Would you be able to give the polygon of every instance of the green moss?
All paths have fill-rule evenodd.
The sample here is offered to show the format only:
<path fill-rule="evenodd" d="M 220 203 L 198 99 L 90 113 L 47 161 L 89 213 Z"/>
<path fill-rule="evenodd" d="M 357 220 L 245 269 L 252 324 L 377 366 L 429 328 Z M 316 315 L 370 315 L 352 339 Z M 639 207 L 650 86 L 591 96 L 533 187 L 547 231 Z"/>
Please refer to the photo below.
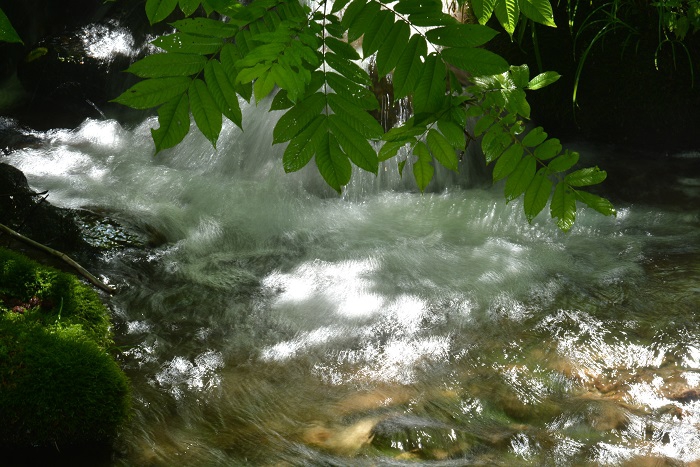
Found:
<path fill-rule="evenodd" d="M 129 412 L 129 386 L 127 378 L 108 352 L 111 341 L 109 314 L 96 293 L 73 276 L 40 265 L 12 252 L 0 249 L 0 413 L 3 419 L 0 425 L 0 446 L 18 447 L 29 446 L 65 446 L 106 440 L 112 437 Z"/>

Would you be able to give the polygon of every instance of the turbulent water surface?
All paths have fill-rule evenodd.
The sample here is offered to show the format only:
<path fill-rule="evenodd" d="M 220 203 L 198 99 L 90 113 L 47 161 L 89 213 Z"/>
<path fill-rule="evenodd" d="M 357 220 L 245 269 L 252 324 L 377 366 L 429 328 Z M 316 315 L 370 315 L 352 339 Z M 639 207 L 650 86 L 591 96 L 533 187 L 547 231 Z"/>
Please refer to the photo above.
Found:
<path fill-rule="evenodd" d="M 121 362 L 133 384 L 134 414 L 121 432 L 107 466 L 338 465 L 582 465 L 617 465 L 639 461 L 689 462 L 700 459 L 700 214 L 696 186 L 686 181 L 685 203 L 621 203 L 616 219 L 583 210 L 570 234 L 559 233 L 544 213 L 528 225 L 517 202 L 506 204 L 499 189 L 466 189 L 446 176 L 430 194 L 420 195 L 396 175 L 395 162 L 385 164 L 378 177 L 360 173 L 342 198 L 332 195 L 312 169 L 289 175 L 282 173 L 279 147 L 271 147 L 272 118 L 255 111 L 245 133 L 227 126 L 216 151 L 199 135 L 190 135 L 181 147 L 154 156 L 148 121 L 138 128 L 124 129 L 114 122 L 87 121 L 77 130 L 42 133 L 37 146 L 12 153 L 11 162 L 26 172 L 33 187 L 50 190 L 51 203 L 105 213 L 139 237 L 139 244 L 106 252 L 97 272 L 120 289 L 110 301 Z"/>

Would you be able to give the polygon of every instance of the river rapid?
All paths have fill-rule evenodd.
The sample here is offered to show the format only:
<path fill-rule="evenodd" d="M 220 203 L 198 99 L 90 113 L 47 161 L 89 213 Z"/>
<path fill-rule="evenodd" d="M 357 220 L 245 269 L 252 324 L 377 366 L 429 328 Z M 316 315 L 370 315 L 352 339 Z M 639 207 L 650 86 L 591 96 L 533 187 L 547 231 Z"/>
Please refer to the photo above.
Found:
<path fill-rule="evenodd" d="M 155 155 L 149 129 L 158 125 L 152 118 L 132 129 L 111 121 L 86 120 L 78 129 L 35 133 L 40 142 L 7 157 L 57 206 L 88 209 L 106 215 L 130 232 L 132 243 L 105 251 L 94 271 L 120 291 L 107 301 L 113 313 L 119 360 L 133 384 L 133 414 L 109 454 L 98 459 L 87 454 L 71 459 L 71 465 L 139 466 L 558 465 L 626 465 L 634 463 L 669 465 L 700 460 L 700 188 L 688 177 L 678 180 L 677 201 L 641 197 L 659 186 L 639 186 L 640 200 L 618 199 L 616 219 L 583 209 L 571 233 L 560 233 L 545 212 L 528 225 L 519 202 L 504 203 L 501 187 L 484 187 L 443 174 L 424 196 L 399 177 L 393 160 L 383 164 L 378 177 L 358 172 L 342 198 L 333 194 L 311 166 L 295 174 L 283 174 L 280 147 L 270 143 L 276 117 L 260 107 L 248 109 L 245 132 L 226 124 L 216 150 L 199 134 L 190 134 L 181 146 Z M 612 161 L 618 154 L 611 148 L 582 147 L 583 156 L 606 150 Z"/>

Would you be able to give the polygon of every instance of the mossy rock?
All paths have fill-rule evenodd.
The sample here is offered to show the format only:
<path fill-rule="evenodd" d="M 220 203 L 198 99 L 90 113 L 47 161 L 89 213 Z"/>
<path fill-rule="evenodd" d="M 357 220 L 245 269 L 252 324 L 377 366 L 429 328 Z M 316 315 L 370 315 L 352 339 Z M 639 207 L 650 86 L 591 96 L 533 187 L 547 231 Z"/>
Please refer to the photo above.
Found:
<path fill-rule="evenodd" d="M 18 254 L 0 248 L 0 419 L 0 446 L 10 448 L 49 446 L 66 447 L 109 440 L 128 416 L 130 389 L 128 380 L 108 351 L 112 344 L 108 312 L 94 291 L 75 277 L 40 265 Z"/>

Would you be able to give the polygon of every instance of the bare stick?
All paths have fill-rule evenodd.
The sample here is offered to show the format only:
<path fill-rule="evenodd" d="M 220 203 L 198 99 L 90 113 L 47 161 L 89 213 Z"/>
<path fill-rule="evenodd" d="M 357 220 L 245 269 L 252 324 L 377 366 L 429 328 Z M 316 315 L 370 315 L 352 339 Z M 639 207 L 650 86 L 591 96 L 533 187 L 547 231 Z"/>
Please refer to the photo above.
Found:
<path fill-rule="evenodd" d="M 17 232 L 1 223 L 0 224 L 0 230 L 6 233 L 12 237 L 50 254 L 59 258 L 68 264 L 76 270 L 91 283 L 101 289 L 111 294 L 116 293 L 116 289 L 113 287 L 104 283 L 67 255 L 59 251 L 37 242 Z"/>

